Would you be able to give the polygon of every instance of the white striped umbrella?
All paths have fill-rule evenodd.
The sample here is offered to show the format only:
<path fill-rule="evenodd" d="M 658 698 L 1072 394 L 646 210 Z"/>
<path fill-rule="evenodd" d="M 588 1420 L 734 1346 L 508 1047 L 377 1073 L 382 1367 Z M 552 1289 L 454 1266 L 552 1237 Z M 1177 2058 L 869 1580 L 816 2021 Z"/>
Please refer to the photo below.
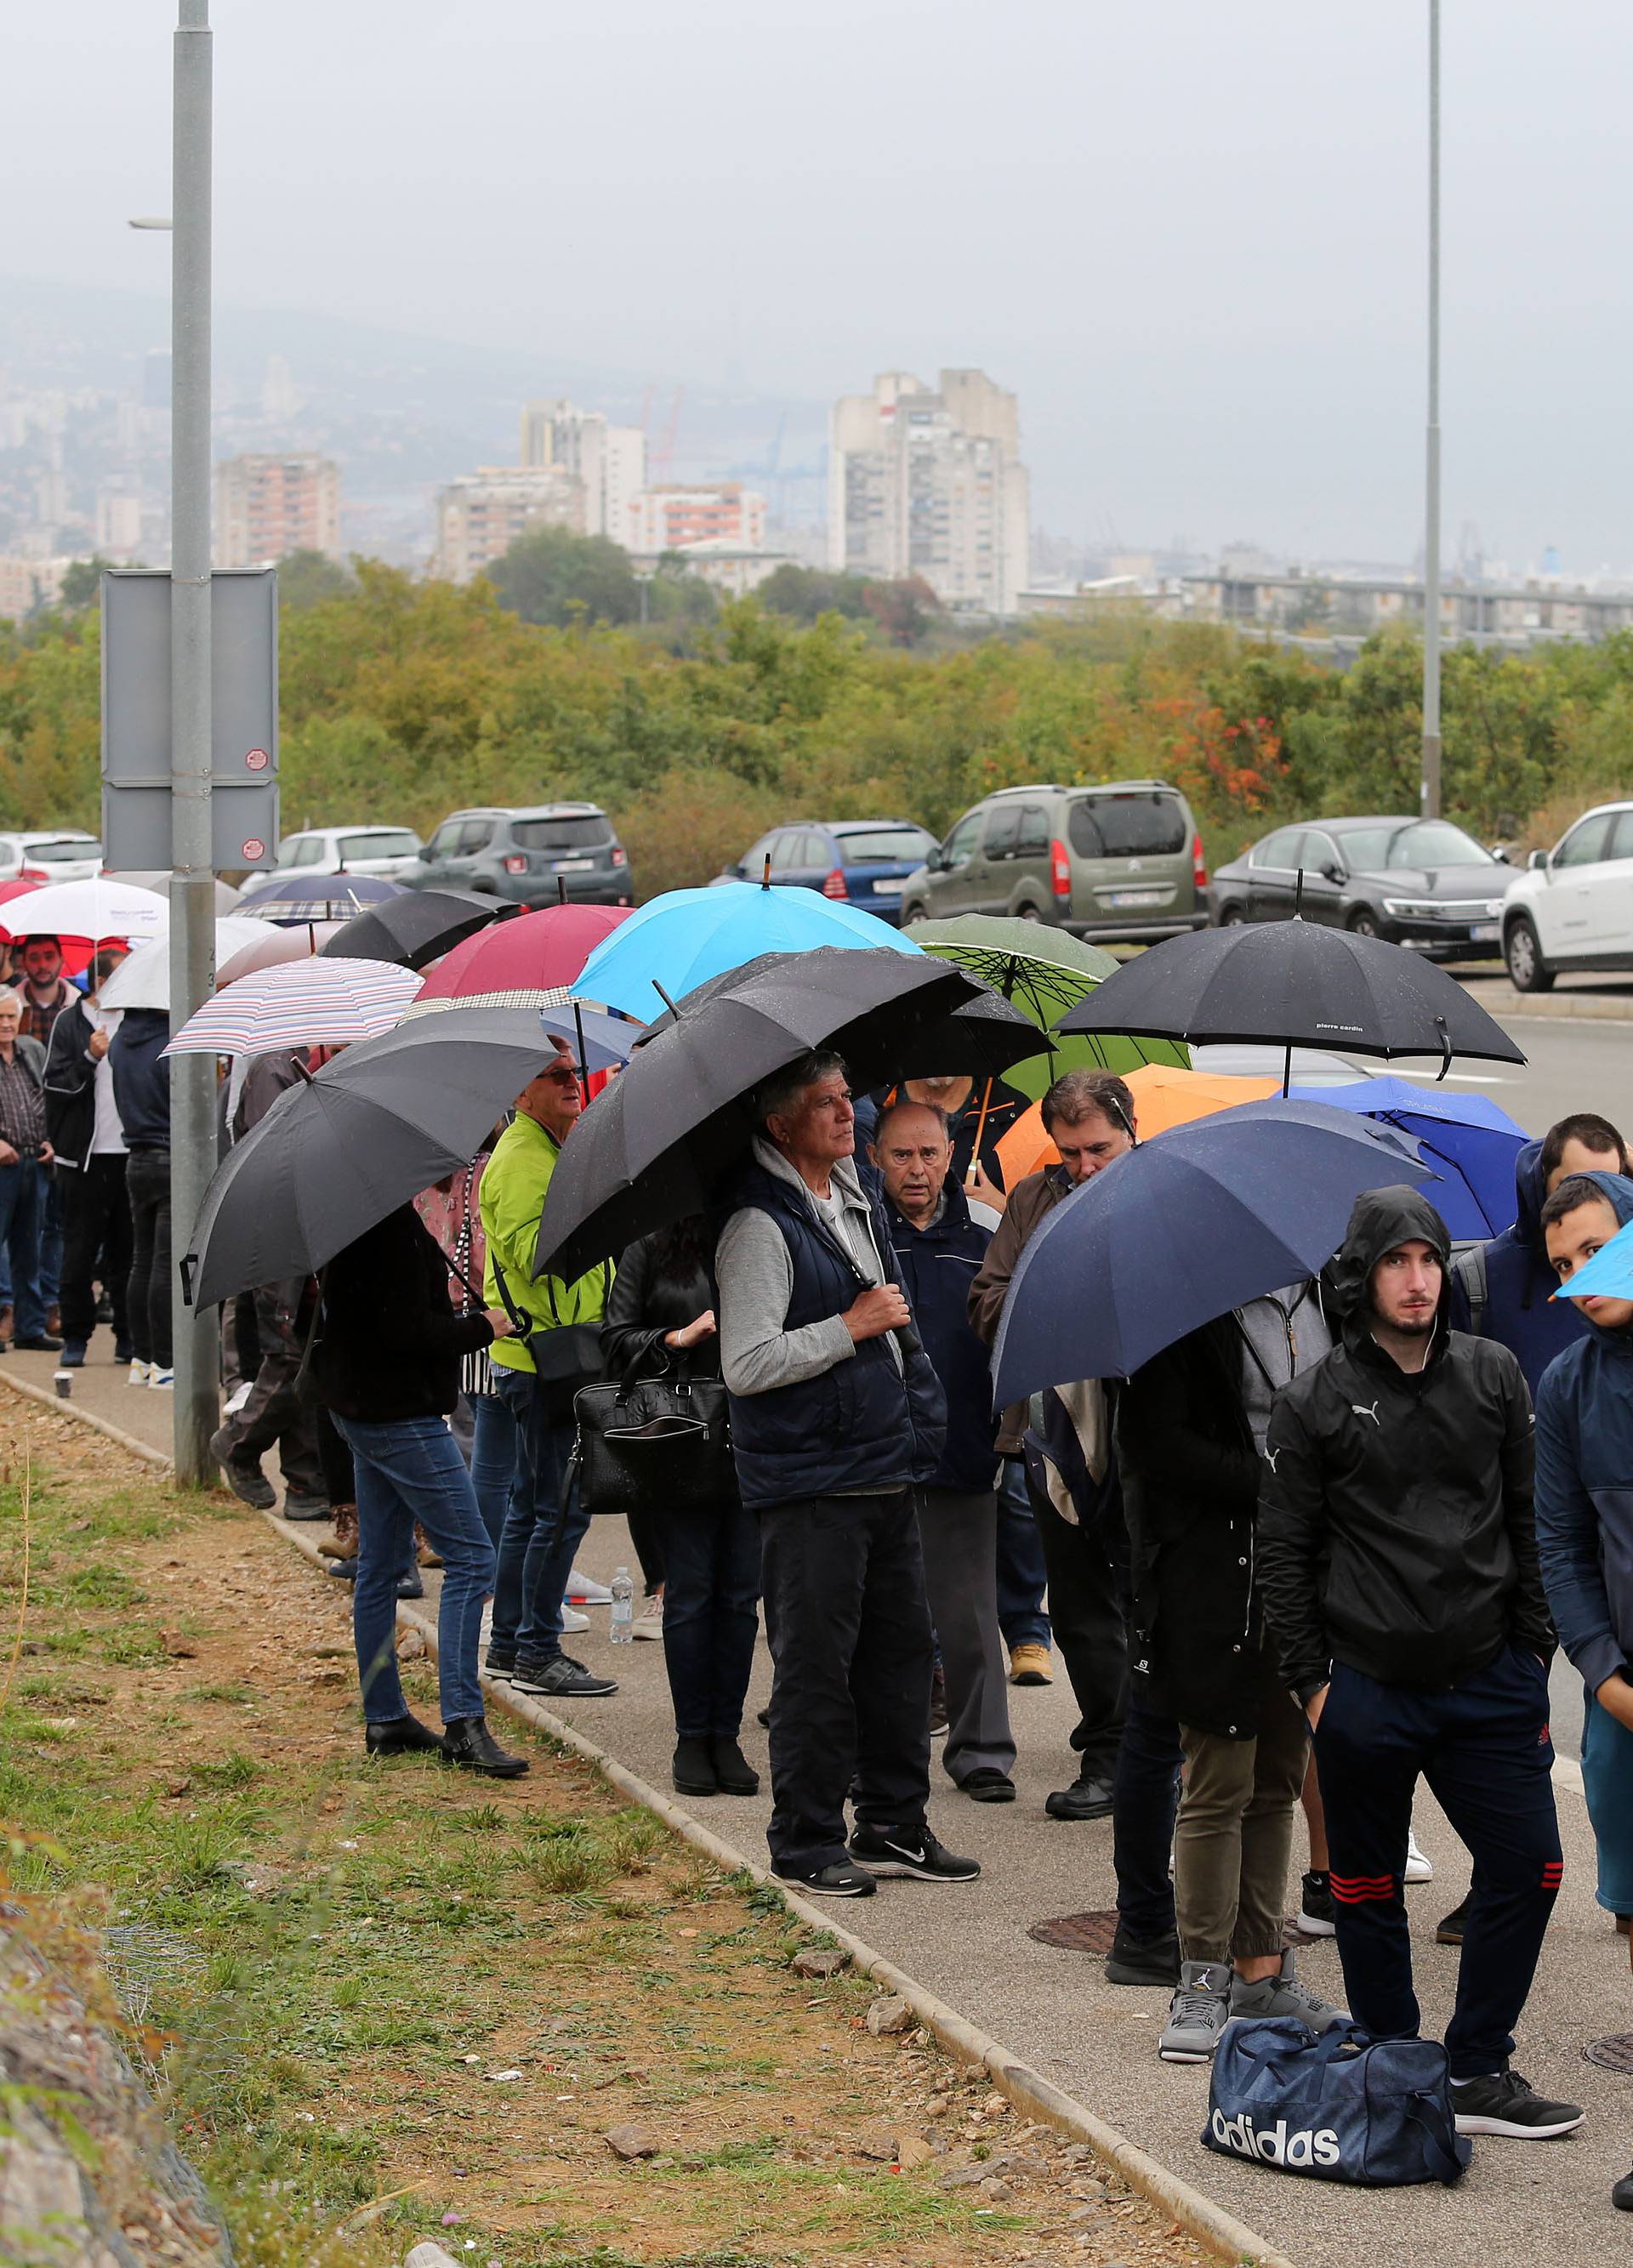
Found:
<path fill-rule="evenodd" d="M 338 1046 L 377 1037 L 395 1027 L 423 981 L 418 974 L 393 964 L 363 959 L 332 960 L 312 955 L 261 970 L 227 985 L 192 1017 L 163 1053 L 258 1054 L 278 1049 L 322 1044 Z"/>

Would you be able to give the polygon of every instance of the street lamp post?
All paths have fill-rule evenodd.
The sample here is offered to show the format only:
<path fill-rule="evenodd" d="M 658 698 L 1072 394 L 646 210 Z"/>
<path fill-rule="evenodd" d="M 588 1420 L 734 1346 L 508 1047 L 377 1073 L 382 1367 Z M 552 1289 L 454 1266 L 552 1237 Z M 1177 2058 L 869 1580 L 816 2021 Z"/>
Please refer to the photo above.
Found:
<path fill-rule="evenodd" d="M 172 371 L 172 863 L 170 949 L 172 1028 L 177 1029 L 210 998 L 213 978 L 211 441 L 212 56 L 207 0 L 181 0 L 174 39 Z M 214 1472 L 208 1442 L 218 1421 L 218 1364 L 214 1313 L 186 1305 L 177 1270 L 172 1282 L 174 1371 L 174 1451 L 178 1479 L 197 1484 Z M 189 1054 L 171 1058 L 172 1215 L 176 1248 L 184 1250 L 215 1162 L 215 1075 L 212 1057 Z"/>
<path fill-rule="evenodd" d="M 1441 522 L 1439 390 L 1440 212 L 1440 0 L 1429 0 L 1429 341 L 1426 465 L 1424 601 L 1421 811 L 1423 817 L 1438 817 L 1441 808 L 1440 637 L 1441 628 L 1440 560 Z"/>

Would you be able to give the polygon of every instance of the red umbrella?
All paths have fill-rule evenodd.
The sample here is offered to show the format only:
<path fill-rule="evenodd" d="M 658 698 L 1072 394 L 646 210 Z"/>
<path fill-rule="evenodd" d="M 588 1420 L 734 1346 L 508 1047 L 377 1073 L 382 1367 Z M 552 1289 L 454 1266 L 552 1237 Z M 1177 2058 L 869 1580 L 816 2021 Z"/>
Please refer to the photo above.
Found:
<path fill-rule="evenodd" d="M 532 1005 L 541 993 L 565 991 L 574 983 L 592 951 L 630 913 L 627 908 L 560 905 L 511 919 L 480 932 L 453 947 L 429 973 L 414 1006 L 419 1012 L 432 1000 L 472 1005 L 514 1005 L 518 995 Z"/>

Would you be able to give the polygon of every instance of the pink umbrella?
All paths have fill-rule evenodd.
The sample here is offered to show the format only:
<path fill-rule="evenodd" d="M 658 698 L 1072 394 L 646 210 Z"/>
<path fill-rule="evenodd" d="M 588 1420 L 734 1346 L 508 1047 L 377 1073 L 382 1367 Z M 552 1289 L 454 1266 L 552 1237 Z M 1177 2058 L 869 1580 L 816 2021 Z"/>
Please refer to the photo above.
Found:
<path fill-rule="evenodd" d="M 425 1013 L 431 1006 L 539 1005 L 559 1002 L 573 984 L 590 954 L 630 913 L 627 908 L 560 905 L 516 917 L 480 932 L 453 947 L 429 973 L 413 1012 Z"/>
<path fill-rule="evenodd" d="M 252 1054 L 309 1045 L 350 1045 L 393 1030 L 423 982 L 418 975 L 396 965 L 364 959 L 333 960 L 314 955 L 301 961 L 282 963 L 237 980 L 196 1011 L 162 1053 Z"/>

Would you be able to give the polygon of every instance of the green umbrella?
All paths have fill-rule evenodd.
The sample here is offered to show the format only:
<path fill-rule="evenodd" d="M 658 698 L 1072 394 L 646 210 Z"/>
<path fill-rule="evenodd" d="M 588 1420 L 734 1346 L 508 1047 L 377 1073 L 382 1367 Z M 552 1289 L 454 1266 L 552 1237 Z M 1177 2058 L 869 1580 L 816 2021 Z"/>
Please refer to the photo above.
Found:
<path fill-rule="evenodd" d="M 1120 965 L 1113 956 L 1058 929 L 1026 920 L 971 914 L 943 921 L 914 924 L 904 933 L 927 954 L 947 959 L 989 983 L 1046 1032 Z M 1051 1053 L 1015 1065 L 1002 1075 L 1007 1085 L 1037 1101 L 1054 1079 L 1070 1069 L 1097 1067 L 1124 1073 L 1149 1062 L 1190 1067 L 1189 1050 L 1180 1042 L 1138 1036 L 1054 1034 Z"/>

